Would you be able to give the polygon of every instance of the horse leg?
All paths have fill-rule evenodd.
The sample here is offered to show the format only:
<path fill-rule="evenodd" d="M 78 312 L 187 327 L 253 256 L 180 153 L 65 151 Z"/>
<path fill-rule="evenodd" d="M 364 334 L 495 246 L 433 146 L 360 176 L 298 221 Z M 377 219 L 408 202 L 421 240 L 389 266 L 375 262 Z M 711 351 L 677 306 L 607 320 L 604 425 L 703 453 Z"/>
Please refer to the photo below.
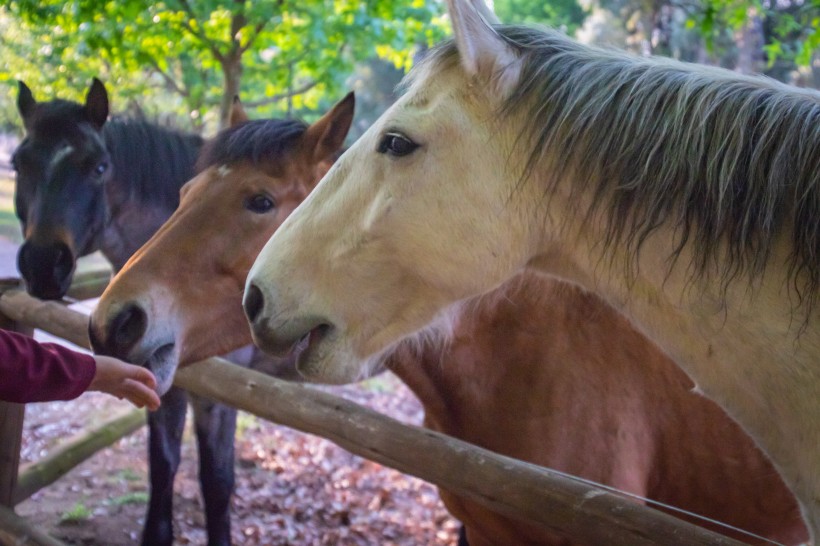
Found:
<path fill-rule="evenodd" d="M 208 546 L 227 546 L 231 545 L 230 520 L 230 501 L 234 486 L 234 440 L 237 416 L 237 409 L 200 398 L 192 394 L 191 399 L 194 412 L 194 420 L 198 445 L 200 482 L 205 508 Z"/>
<path fill-rule="evenodd" d="M 459 531 L 457 546 L 469 546 L 469 543 L 467 539 L 466 526 L 462 524 Z"/>
<path fill-rule="evenodd" d="M 158 411 L 148 413 L 149 441 L 149 456 L 150 494 L 148 509 L 143 532 L 142 546 L 172 546 L 173 534 L 172 508 L 173 504 L 173 484 L 180 460 L 180 449 L 185 420 L 187 402 L 186 392 L 173 386 L 161 399 L 162 403 Z"/>

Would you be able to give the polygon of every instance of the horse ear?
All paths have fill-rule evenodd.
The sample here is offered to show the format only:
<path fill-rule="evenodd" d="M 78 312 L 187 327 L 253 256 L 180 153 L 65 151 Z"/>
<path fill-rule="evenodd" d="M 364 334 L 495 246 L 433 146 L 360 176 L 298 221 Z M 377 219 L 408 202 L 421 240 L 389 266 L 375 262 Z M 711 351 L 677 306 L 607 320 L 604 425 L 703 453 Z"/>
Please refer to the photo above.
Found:
<path fill-rule="evenodd" d="M 469 77 L 480 77 L 490 84 L 491 88 L 505 97 L 518 81 L 520 74 L 520 60 L 515 52 L 491 26 L 498 23 L 498 19 L 482 0 L 447 0 L 448 9 L 462 66 Z"/>
<path fill-rule="evenodd" d="M 90 122 L 99 130 L 102 128 L 106 121 L 109 113 L 109 106 L 108 95 L 104 85 L 99 79 L 93 78 L 92 83 L 86 96 L 85 108 L 86 114 Z"/>
<path fill-rule="evenodd" d="M 351 92 L 315 123 L 308 127 L 303 137 L 303 146 L 311 154 L 313 162 L 319 162 L 333 157 L 342 147 L 352 122 L 355 106 L 355 94 Z"/>
<path fill-rule="evenodd" d="M 29 127 L 29 121 L 36 108 L 37 104 L 29 87 L 22 81 L 18 81 L 18 90 L 17 107 L 26 128 L 27 130 Z"/>
<path fill-rule="evenodd" d="M 229 113 L 229 120 L 228 127 L 234 127 L 242 123 L 249 121 L 249 119 L 242 105 L 238 95 L 235 95 L 233 99 L 231 109 Z"/>

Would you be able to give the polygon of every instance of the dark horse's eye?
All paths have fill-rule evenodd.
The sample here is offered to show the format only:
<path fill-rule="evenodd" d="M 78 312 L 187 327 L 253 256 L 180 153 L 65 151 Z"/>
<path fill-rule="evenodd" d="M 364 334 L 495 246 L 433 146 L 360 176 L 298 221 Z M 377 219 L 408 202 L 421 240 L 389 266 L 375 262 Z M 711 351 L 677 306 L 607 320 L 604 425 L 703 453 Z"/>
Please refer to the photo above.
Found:
<path fill-rule="evenodd" d="M 106 171 L 108 167 L 108 163 L 106 162 L 100 162 L 95 168 L 95 173 L 98 175 L 102 175 Z"/>
<path fill-rule="evenodd" d="M 260 214 L 265 213 L 274 208 L 275 204 L 271 198 L 264 194 L 257 194 L 246 199 L 245 204 L 246 209 L 252 212 Z"/>
<path fill-rule="evenodd" d="M 378 147 L 378 153 L 387 154 L 397 157 L 402 157 L 410 154 L 420 146 L 403 135 L 396 133 L 387 133 L 382 139 Z"/>

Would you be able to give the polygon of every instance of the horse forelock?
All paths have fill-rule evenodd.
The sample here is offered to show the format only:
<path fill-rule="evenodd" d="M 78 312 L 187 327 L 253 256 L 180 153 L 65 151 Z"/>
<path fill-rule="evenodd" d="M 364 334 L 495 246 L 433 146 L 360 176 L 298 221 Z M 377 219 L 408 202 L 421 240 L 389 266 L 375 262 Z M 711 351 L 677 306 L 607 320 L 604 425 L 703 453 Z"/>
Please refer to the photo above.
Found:
<path fill-rule="evenodd" d="M 268 119 L 248 121 L 221 131 L 210 141 L 206 143 L 197 161 L 197 170 L 201 171 L 215 165 L 228 165 L 246 160 L 257 167 L 264 163 L 269 164 L 280 159 L 286 154 L 294 150 L 297 143 L 308 127 L 306 123 L 299 120 Z"/>
<path fill-rule="evenodd" d="M 521 59 L 521 78 L 497 110 L 501 119 L 525 120 L 516 148 L 524 148 L 527 183 L 543 183 L 545 199 L 560 181 L 571 179 L 575 197 L 587 196 L 589 217 L 600 213 L 606 225 L 605 248 L 624 246 L 635 259 L 644 241 L 663 224 L 672 226 L 678 239 L 670 254 L 670 264 L 688 247 L 694 260 L 690 267 L 692 277 L 707 275 L 717 267 L 724 289 L 739 275 L 757 276 L 763 273 L 777 244 L 790 244 L 789 276 L 799 300 L 810 310 L 820 291 L 820 92 L 794 88 L 766 78 L 743 76 L 720 69 L 659 58 L 638 58 L 622 52 L 582 45 L 555 31 L 515 26 L 496 26 L 496 30 Z M 411 90 L 451 67 L 459 60 L 454 42 L 446 42 L 434 49 L 406 80 Z"/>
<path fill-rule="evenodd" d="M 30 130 L 28 137 L 45 142 L 57 142 L 70 139 L 75 139 L 83 134 L 83 126 L 90 126 L 84 108 L 80 104 L 60 99 L 56 99 L 48 102 L 38 103 L 27 126 Z"/>

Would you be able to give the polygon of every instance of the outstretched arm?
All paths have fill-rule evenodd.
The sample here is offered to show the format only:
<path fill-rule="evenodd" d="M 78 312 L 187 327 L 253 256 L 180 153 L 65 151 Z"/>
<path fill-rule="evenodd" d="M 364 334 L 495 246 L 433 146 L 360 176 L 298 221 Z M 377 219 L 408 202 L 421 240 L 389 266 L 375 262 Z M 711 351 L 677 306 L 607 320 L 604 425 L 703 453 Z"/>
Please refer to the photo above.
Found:
<path fill-rule="evenodd" d="M 0 330 L 0 400 L 21 403 L 74 399 L 87 390 L 98 390 L 122 398 L 126 398 L 139 407 L 145 406 L 153 410 L 159 407 L 160 401 L 154 390 L 156 383 L 154 376 L 146 369 L 128 364 L 110 357 L 86 355 L 55 343 L 42 343 L 22 334 Z"/>

